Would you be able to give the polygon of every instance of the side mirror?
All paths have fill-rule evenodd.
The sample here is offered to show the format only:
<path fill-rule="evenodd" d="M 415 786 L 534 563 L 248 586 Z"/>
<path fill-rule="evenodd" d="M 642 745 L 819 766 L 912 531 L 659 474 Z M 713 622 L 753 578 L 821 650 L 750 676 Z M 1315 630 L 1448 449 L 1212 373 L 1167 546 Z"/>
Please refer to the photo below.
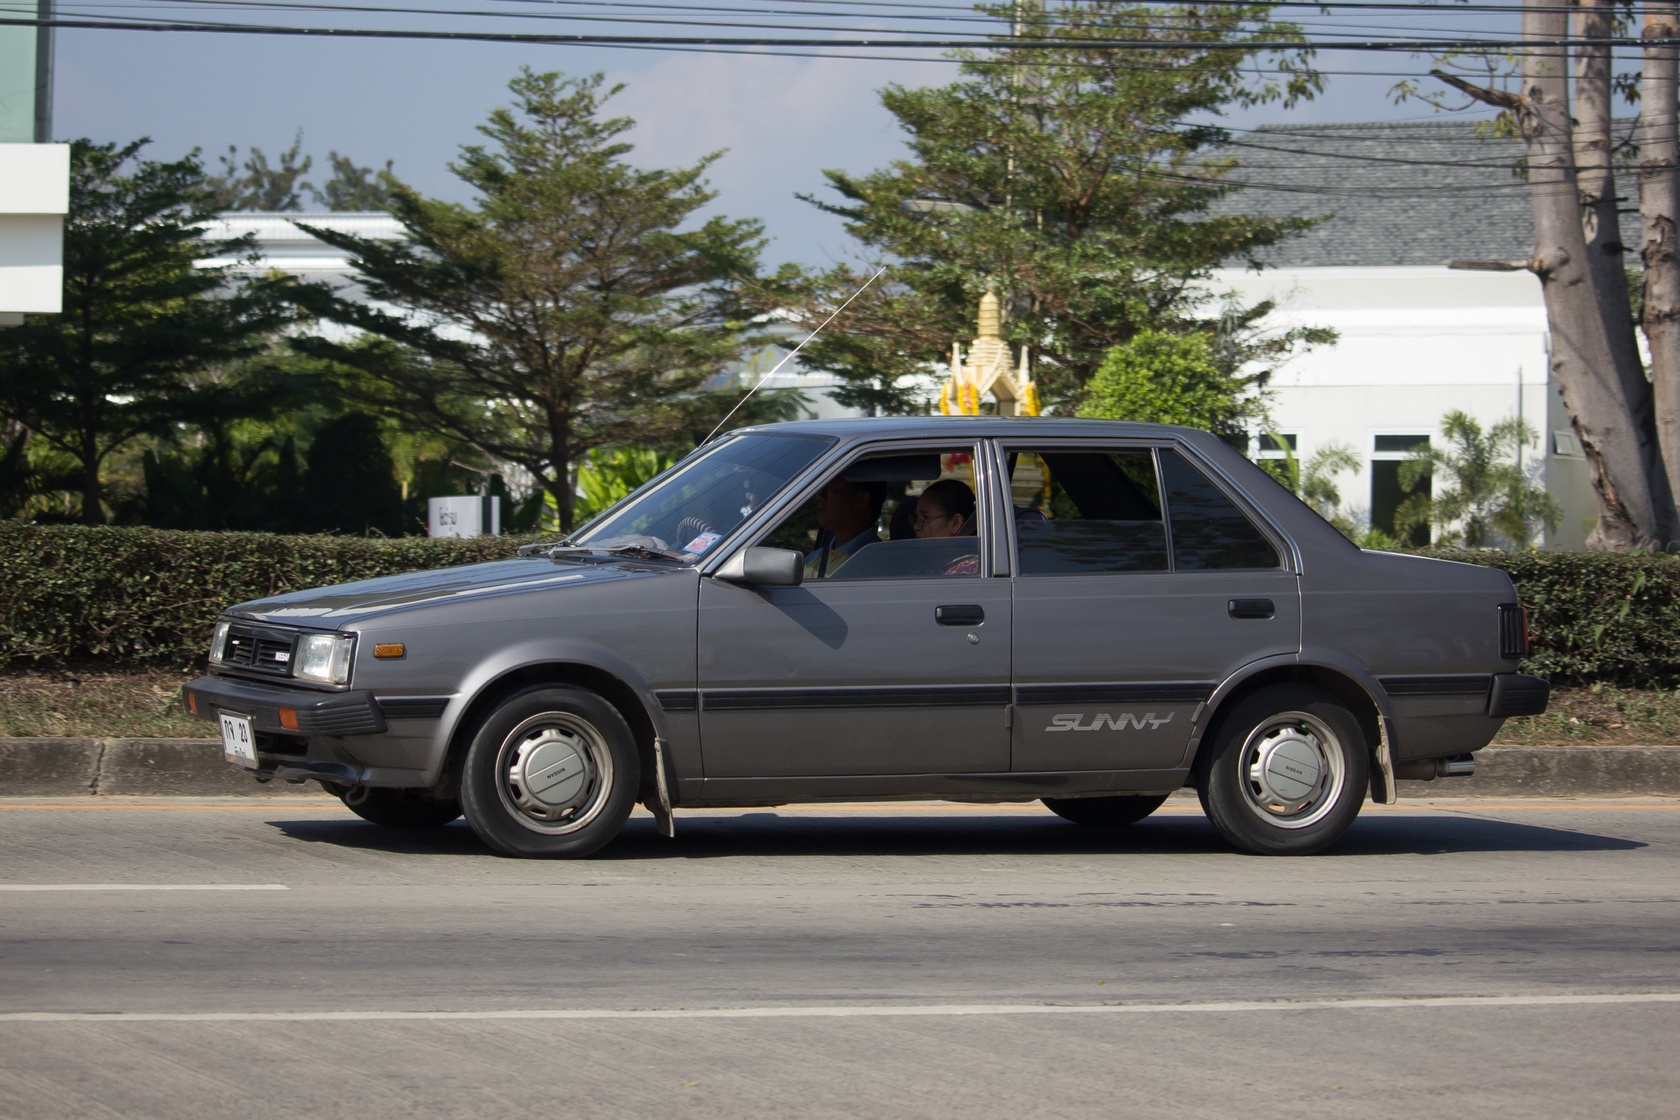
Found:
<path fill-rule="evenodd" d="M 754 586 L 798 586 L 803 580 L 804 558 L 800 553 L 790 550 L 766 547 L 749 547 L 736 553 L 716 571 L 715 578 L 729 582 Z"/>

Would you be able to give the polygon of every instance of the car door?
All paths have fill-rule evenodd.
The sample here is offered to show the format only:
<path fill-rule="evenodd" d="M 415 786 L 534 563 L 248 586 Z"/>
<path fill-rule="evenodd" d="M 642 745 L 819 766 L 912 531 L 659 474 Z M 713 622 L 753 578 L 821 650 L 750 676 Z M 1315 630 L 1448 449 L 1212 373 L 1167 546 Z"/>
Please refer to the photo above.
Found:
<path fill-rule="evenodd" d="M 699 598 L 698 697 L 705 776 L 715 778 L 850 776 L 1008 772 L 1011 602 L 1009 582 L 987 573 L 988 528 L 964 540 L 922 540 L 889 531 L 895 513 L 936 477 L 963 479 L 983 496 L 996 480 L 974 473 L 975 448 L 971 443 L 909 446 L 852 457 L 836 469 L 851 475 L 893 476 L 896 463 L 917 477 L 885 478 L 894 495 L 877 509 L 878 540 L 818 577 L 820 547 L 811 548 L 810 574 L 800 586 L 754 588 L 702 578 Z M 798 515 L 757 542 L 814 547 L 818 541 L 800 538 Z M 812 496 L 832 482 L 832 474 L 807 488 Z"/>
<path fill-rule="evenodd" d="M 1257 658 L 1300 651 L 1299 589 L 1296 574 L 1286 564 L 1287 551 L 1232 496 L 1174 446 L 1139 443 L 1041 445 L 1024 441 L 1005 446 L 1013 498 L 1015 619 L 1013 770 L 1024 772 L 1103 770 L 1169 770 L 1182 765 L 1198 708 L 1229 674 Z"/>

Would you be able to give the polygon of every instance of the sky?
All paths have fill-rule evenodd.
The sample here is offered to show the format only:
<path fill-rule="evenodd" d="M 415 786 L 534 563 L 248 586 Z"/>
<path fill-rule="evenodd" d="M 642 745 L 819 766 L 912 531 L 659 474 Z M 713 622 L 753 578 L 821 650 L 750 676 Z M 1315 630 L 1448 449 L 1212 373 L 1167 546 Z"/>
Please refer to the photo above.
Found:
<path fill-rule="evenodd" d="M 728 149 L 710 173 L 716 214 L 763 219 L 771 241 L 763 261 L 820 265 L 853 257 L 839 221 L 795 197 L 800 193 L 825 195 L 825 167 L 865 173 L 902 154 L 903 137 L 876 92 L 888 83 L 931 86 L 956 79 L 950 63 L 758 54 L 708 54 L 523 44 L 293 38 L 200 33 L 62 29 L 56 43 L 54 137 L 116 141 L 150 136 L 154 158 L 174 158 L 197 146 L 209 164 L 231 144 L 277 154 L 300 129 L 319 182 L 329 149 L 372 167 L 391 159 L 398 176 L 426 194 L 466 201 L 468 195 L 446 166 L 493 108 L 508 103 L 507 82 L 523 67 L 580 74 L 599 71 L 626 87 L 610 104 L 613 112 L 636 119 L 634 161 L 647 166 L 683 166 L 714 150 Z M 1318 60 L 1326 71 L 1383 71 L 1367 76 L 1333 74 L 1327 94 L 1288 111 L 1273 105 L 1237 114 L 1231 125 L 1414 119 L 1430 115 L 1426 105 L 1393 103 L 1388 91 L 1400 74 L 1424 69 L 1424 61 L 1405 55 L 1327 51 Z M 1328 34 L 1391 35 L 1420 28 L 1510 31 L 1515 23 L 1502 14 L 1478 15 L 1427 8 L 1419 14 L 1351 14 L 1323 24 Z M 182 13 L 162 0 L 130 0 L 119 8 L 166 12 L 169 18 L 202 18 L 202 10 Z M 336 17 L 342 25 L 374 26 L 380 17 Z"/>

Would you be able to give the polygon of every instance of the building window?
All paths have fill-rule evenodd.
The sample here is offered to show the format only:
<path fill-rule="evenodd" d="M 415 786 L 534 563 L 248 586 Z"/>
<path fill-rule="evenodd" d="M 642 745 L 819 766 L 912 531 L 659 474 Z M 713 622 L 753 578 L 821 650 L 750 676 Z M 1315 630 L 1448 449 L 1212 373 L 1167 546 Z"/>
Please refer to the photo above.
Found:
<path fill-rule="evenodd" d="M 1403 535 L 1396 532 L 1394 521 L 1400 505 L 1408 498 L 1417 494 L 1432 495 L 1431 481 L 1427 476 L 1409 493 L 1400 484 L 1400 467 L 1414 451 L 1429 447 L 1429 436 L 1425 434 L 1376 434 L 1374 438 L 1370 466 L 1371 487 L 1370 508 L 1372 526 L 1384 532 L 1398 536 L 1404 544 L 1419 547 L 1429 544 L 1429 528 L 1425 526 L 1416 527 Z"/>
<path fill-rule="evenodd" d="M 1261 432 L 1257 438 L 1257 458 L 1282 460 L 1294 456 L 1298 451 L 1298 433 L 1272 432 Z"/>

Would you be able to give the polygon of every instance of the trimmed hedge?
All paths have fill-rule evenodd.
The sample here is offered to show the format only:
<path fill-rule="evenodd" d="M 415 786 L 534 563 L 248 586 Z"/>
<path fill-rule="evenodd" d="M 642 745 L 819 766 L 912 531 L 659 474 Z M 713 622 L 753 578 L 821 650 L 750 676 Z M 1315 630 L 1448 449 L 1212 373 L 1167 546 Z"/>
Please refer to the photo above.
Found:
<path fill-rule="evenodd" d="M 188 663 L 204 654 L 216 615 L 233 603 L 316 585 L 510 557 L 520 543 L 541 538 L 389 539 L 48 526 L 0 522 L 0 662 L 13 659 Z M 1426 555 L 1502 568 L 1511 575 L 1528 610 L 1533 651 L 1523 668 L 1562 683 L 1602 682 L 1628 687 L 1680 686 L 1680 557 L 1645 554 L 1551 553 L 1434 549 Z"/>
<path fill-rule="evenodd" d="M 73 660 L 92 658 L 122 662 L 189 662 L 206 652 L 215 617 L 230 604 L 298 589 L 429 568 L 446 567 L 510 557 L 529 538 L 493 537 L 458 539 L 295 536 L 238 532 L 189 532 L 117 527 L 46 526 L 0 521 L 0 659 Z"/>

